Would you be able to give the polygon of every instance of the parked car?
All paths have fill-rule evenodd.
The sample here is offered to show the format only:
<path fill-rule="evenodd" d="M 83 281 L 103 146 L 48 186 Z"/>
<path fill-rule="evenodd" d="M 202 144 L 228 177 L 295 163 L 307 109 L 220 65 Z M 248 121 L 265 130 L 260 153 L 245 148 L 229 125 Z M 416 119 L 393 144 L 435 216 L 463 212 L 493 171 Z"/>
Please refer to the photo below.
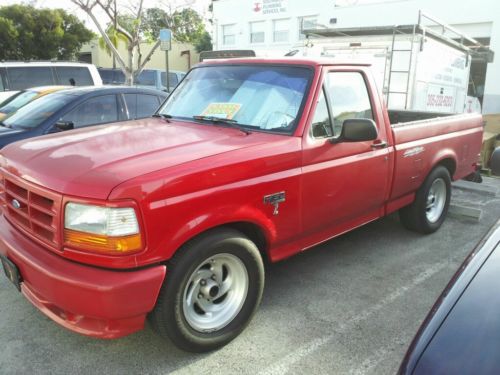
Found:
<path fill-rule="evenodd" d="M 474 171 L 482 141 L 483 121 L 480 114 L 431 117 L 417 113 L 388 113 L 367 64 L 343 64 L 323 59 L 284 59 L 253 59 L 209 60 L 195 67 L 169 96 L 154 118 L 115 124 L 113 128 L 97 127 L 11 144 L 0 152 L 0 177 L 3 181 L 0 223 L 0 248 L 13 282 L 36 307 L 64 327 L 83 334 L 105 338 L 119 337 L 143 329 L 147 315 L 156 331 L 187 351 L 207 351 L 226 345 L 246 327 L 258 306 L 264 289 L 264 257 L 273 263 L 398 210 L 405 227 L 423 233 L 434 233 L 445 220 L 451 196 L 450 180 L 463 178 Z M 395 117 L 414 119 L 405 123 L 391 123 Z"/>
<path fill-rule="evenodd" d="M 56 85 L 87 86 L 102 86 L 102 81 L 98 72 L 95 66 L 91 64 L 72 62 L 66 62 L 48 61 L 46 62 L 0 62 L 0 102 L 5 101 L 8 97 L 17 93 L 18 91 L 37 86 Z"/>
<path fill-rule="evenodd" d="M 500 289 L 500 219 L 479 243 L 457 271 L 429 313 L 410 346 L 400 367 L 399 374 L 498 374 L 500 370 L 500 301 L 498 293 Z"/>
<path fill-rule="evenodd" d="M 41 97 L 54 92 L 64 89 L 70 88 L 70 86 L 41 86 L 20 91 L 16 94 L 11 96 L 0 104 L 0 121 L 8 115 L 16 111 L 20 108 L 29 103 Z"/>
<path fill-rule="evenodd" d="M 169 73 L 169 80 L 170 90 L 167 90 L 167 86 L 166 71 L 155 69 L 144 69 L 135 80 L 134 85 L 138 87 L 147 87 L 165 91 L 172 91 L 178 84 L 186 74 L 185 72 L 170 70 Z M 103 68 L 99 68 L 98 70 L 104 84 L 125 84 L 125 77 L 121 69 Z"/>
<path fill-rule="evenodd" d="M 0 148 L 15 141 L 55 132 L 125 120 L 149 117 L 155 112 L 166 97 L 166 93 L 162 91 L 122 86 L 123 87 L 85 87 L 68 89 L 49 94 L 28 104 L 0 122 Z"/>

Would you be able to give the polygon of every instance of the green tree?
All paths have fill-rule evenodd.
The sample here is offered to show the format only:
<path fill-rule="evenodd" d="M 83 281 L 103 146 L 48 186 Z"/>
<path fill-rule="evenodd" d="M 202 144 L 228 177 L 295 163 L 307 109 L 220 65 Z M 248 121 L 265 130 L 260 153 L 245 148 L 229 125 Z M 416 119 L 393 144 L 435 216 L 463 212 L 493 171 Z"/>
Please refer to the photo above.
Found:
<path fill-rule="evenodd" d="M 113 26 L 109 26 L 106 31 L 106 33 L 113 46 L 118 49 L 118 44 L 121 42 L 125 44 L 127 44 L 128 40 L 124 35 L 116 30 Z M 100 48 L 105 50 L 106 51 L 108 55 L 112 56 L 112 52 L 110 48 L 106 43 L 105 39 L 102 37 L 100 37 L 98 42 Z"/>
<path fill-rule="evenodd" d="M 84 24 L 75 16 L 67 13 L 63 10 L 60 10 L 62 15 L 62 28 L 64 33 L 59 45 L 61 55 L 61 59 L 69 59 L 76 55 L 80 51 L 83 44 L 88 42 L 97 36 L 92 31 L 86 28 Z"/>
<path fill-rule="evenodd" d="M 212 42 L 210 34 L 206 31 L 204 31 L 204 32 L 200 38 L 195 42 L 195 47 L 197 52 L 199 53 L 203 51 L 211 51 L 213 48 Z"/>
<path fill-rule="evenodd" d="M 160 29 L 169 27 L 172 31 L 174 40 L 183 43 L 190 43 L 196 46 L 200 45 L 201 50 L 212 50 L 210 36 L 206 30 L 202 17 L 194 10 L 190 8 L 186 8 L 176 11 L 171 14 L 160 8 L 150 8 L 145 11 L 142 22 L 145 33 L 153 40 L 158 39 Z"/>
<path fill-rule="evenodd" d="M 200 15 L 194 10 L 189 8 L 185 8 L 180 11 L 177 11 L 172 14 L 172 18 L 171 22 L 172 26 L 172 30 L 175 40 L 186 43 L 195 43 L 202 37 L 205 30 L 204 24 L 202 19 Z"/>
<path fill-rule="evenodd" d="M 31 6 L 22 5 L 0 6 L 0 59 L 17 59 L 21 60 L 38 59 L 73 59 L 83 44 L 91 40 L 94 34 L 89 30 L 74 16 L 61 9 L 37 9 Z"/>
<path fill-rule="evenodd" d="M 0 16 L 0 59 L 7 59 L 11 60 L 16 58 L 16 41 L 18 37 L 18 33 L 13 22 L 9 19 Z"/>

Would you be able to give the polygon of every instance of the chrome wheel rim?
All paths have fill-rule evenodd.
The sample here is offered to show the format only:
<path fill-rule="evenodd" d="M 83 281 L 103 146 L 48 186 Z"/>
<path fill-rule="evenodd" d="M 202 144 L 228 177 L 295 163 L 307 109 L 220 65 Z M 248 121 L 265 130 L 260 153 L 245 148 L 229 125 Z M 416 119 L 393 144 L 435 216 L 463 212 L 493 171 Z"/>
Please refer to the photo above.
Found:
<path fill-rule="evenodd" d="M 231 254 L 221 253 L 210 257 L 201 263 L 190 276 L 183 293 L 183 306 L 184 316 L 188 324 L 195 330 L 201 332 L 209 332 L 222 329 L 232 321 L 240 311 L 247 296 L 249 283 L 247 269 L 239 258 Z"/>
<path fill-rule="evenodd" d="M 443 179 L 439 178 L 439 179 L 434 180 L 429 190 L 426 201 L 426 217 L 429 222 L 434 223 L 438 221 L 442 214 L 445 206 L 447 192 L 446 191 L 446 185 Z"/>

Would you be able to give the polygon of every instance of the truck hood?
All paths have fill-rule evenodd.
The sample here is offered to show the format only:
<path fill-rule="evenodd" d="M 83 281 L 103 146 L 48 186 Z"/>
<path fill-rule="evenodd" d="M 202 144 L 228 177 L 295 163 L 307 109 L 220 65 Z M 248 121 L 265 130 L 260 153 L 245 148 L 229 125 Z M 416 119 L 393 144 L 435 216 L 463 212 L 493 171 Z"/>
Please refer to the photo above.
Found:
<path fill-rule="evenodd" d="M 106 199 L 113 188 L 123 182 L 145 174 L 215 155 L 282 139 L 282 136 L 255 132 L 248 135 L 236 129 L 218 126 L 177 121 L 166 122 L 162 119 L 151 118 L 142 120 L 123 122 L 110 125 L 93 127 L 45 136 L 14 143 L 1 150 L 3 167 L 12 173 L 34 183 L 65 195 L 99 199 Z"/>

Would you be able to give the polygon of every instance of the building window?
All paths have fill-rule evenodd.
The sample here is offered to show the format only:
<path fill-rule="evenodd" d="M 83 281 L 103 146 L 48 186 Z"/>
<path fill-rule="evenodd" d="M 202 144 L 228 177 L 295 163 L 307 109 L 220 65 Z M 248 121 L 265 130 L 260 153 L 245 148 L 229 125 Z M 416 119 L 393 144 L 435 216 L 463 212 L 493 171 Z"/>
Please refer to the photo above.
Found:
<path fill-rule="evenodd" d="M 230 25 L 223 25 L 222 27 L 223 45 L 232 45 L 236 44 L 236 27 L 235 23 Z"/>
<path fill-rule="evenodd" d="M 285 43 L 289 41 L 289 20 L 287 19 L 281 19 L 277 20 L 273 20 L 273 41 L 276 43 Z"/>
<path fill-rule="evenodd" d="M 265 21 L 259 21 L 257 22 L 251 22 L 250 25 L 250 43 L 264 43 L 265 39 Z"/>
<path fill-rule="evenodd" d="M 302 32 L 303 30 L 312 29 L 316 28 L 317 22 L 317 16 L 308 16 L 306 17 L 301 17 L 298 19 L 299 23 L 299 40 L 304 40 L 305 36 Z"/>

